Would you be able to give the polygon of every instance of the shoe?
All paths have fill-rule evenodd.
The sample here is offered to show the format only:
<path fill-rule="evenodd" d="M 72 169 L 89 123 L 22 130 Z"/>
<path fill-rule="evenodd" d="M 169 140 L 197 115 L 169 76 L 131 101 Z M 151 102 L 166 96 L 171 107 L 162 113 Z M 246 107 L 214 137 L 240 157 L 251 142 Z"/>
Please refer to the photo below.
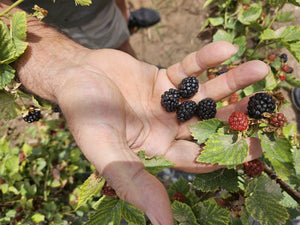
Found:
<path fill-rule="evenodd" d="M 299 112 L 300 110 L 300 88 L 293 88 L 291 92 L 291 99 L 294 106 Z"/>
<path fill-rule="evenodd" d="M 140 29 L 138 28 L 146 28 L 152 26 L 156 24 L 161 20 L 160 15 L 158 11 L 152 9 L 146 8 L 140 8 L 140 9 L 130 12 L 129 20 L 128 23 L 128 27 L 131 34 L 134 33 Z"/>

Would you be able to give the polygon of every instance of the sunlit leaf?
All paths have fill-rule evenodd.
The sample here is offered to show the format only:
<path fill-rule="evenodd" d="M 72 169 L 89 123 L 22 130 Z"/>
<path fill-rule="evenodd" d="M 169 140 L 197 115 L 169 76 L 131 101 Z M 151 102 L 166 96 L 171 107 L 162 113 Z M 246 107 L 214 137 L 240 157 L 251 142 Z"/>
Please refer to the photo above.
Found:
<path fill-rule="evenodd" d="M 173 214 L 174 219 L 180 223 L 180 225 L 198 225 L 196 218 L 190 206 L 184 203 L 178 201 L 174 201 L 172 204 L 172 208 Z"/>
<path fill-rule="evenodd" d="M 145 225 L 146 223 L 145 217 L 143 211 L 140 210 L 134 206 L 127 202 L 124 202 L 122 209 L 122 213 L 121 214 L 124 219 L 128 222 L 133 225 Z"/>
<path fill-rule="evenodd" d="M 247 25 L 251 24 L 251 23 L 255 22 L 260 18 L 262 11 L 262 9 L 261 4 L 253 3 L 253 5 L 252 3 L 248 9 L 246 9 L 242 8 L 239 12 L 238 15 L 238 19 L 242 24 Z"/>

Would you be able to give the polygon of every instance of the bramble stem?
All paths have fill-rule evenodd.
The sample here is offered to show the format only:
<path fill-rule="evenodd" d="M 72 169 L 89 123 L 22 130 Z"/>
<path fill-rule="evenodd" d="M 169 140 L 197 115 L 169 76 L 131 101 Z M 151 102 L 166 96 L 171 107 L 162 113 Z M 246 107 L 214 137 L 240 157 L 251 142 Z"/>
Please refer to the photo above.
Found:
<path fill-rule="evenodd" d="M 275 174 L 274 175 L 273 171 L 265 166 L 264 171 L 271 179 L 276 181 L 284 191 L 290 195 L 299 205 L 300 203 L 300 193 L 295 190 L 286 183 Z"/>
<path fill-rule="evenodd" d="M 9 7 L 7 9 L 0 13 L 0 17 L 4 16 L 5 15 L 14 8 L 24 1 L 25 0 L 19 0 L 14 3 Z"/>

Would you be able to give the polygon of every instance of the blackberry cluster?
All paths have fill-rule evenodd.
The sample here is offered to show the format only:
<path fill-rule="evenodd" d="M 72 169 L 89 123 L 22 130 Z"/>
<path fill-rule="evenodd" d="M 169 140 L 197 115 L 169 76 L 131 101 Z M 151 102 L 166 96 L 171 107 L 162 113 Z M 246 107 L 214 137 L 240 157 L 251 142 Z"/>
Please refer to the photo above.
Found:
<path fill-rule="evenodd" d="M 259 119 L 260 119 L 263 117 L 263 113 L 267 112 L 269 113 L 273 113 L 276 107 L 275 101 L 274 101 L 272 96 L 266 93 L 257 93 L 249 99 L 248 105 L 247 110 L 248 108 L 248 114 L 250 118 Z"/>
<path fill-rule="evenodd" d="M 244 171 L 246 175 L 247 173 L 247 175 L 252 177 L 260 175 L 263 171 L 264 170 L 264 166 L 262 162 L 258 159 L 257 159 L 244 163 Z"/>
<path fill-rule="evenodd" d="M 229 118 L 229 122 L 230 128 L 234 130 L 238 130 L 242 131 L 247 129 L 248 127 L 248 119 L 245 113 L 237 111 L 234 111 Z"/>
<path fill-rule="evenodd" d="M 178 89 L 181 97 L 184 98 L 189 98 L 193 96 L 197 93 L 199 86 L 199 82 L 197 78 L 195 77 L 190 77 L 183 79 L 181 83 L 179 85 Z"/>
<path fill-rule="evenodd" d="M 178 90 L 172 88 L 167 91 L 163 92 L 165 93 L 161 95 L 161 104 L 165 109 L 168 112 L 173 112 L 177 110 L 179 103 L 180 95 Z"/>
<path fill-rule="evenodd" d="M 213 99 L 209 98 L 204 98 L 206 99 L 201 100 L 198 104 L 197 114 L 200 119 L 204 120 L 214 118 L 216 114 L 216 103 Z"/>
<path fill-rule="evenodd" d="M 187 101 L 185 101 L 180 104 L 178 108 L 176 114 L 177 112 L 177 117 L 179 121 L 184 122 L 192 118 L 195 114 L 197 110 L 197 103 L 191 100 Z"/>
<path fill-rule="evenodd" d="M 31 109 L 26 116 L 23 117 L 23 120 L 28 123 L 33 123 L 31 122 L 39 121 L 41 118 L 41 111 L 36 109 Z"/>

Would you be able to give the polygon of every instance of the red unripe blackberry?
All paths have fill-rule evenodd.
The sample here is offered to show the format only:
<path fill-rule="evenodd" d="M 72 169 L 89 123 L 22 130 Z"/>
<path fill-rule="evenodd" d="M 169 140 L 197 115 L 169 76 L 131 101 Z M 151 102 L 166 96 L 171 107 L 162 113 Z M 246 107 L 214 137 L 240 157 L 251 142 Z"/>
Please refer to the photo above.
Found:
<path fill-rule="evenodd" d="M 235 93 L 231 95 L 229 99 L 229 104 L 233 104 L 238 102 L 239 99 L 239 95 L 236 93 Z"/>
<path fill-rule="evenodd" d="M 172 88 L 167 91 L 163 92 L 165 93 L 161 95 L 161 103 L 162 107 L 164 107 L 167 112 L 173 112 L 177 110 L 179 104 L 180 94 L 179 96 L 179 91 L 175 89 Z"/>
<path fill-rule="evenodd" d="M 206 99 L 201 100 L 198 104 L 197 112 L 196 112 L 199 118 L 203 120 L 214 118 L 216 114 L 216 103 L 213 99 L 209 98 L 204 98 Z"/>
<path fill-rule="evenodd" d="M 286 79 L 286 75 L 280 75 L 279 78 L 282 82 L 283 81 Z"/>
<path fill-rule="evenodd" d="M 283 64 L 285 65 L 282 65 L 281 69 L 285 72 L 289 71 L 290 67 L 288 64 Z"/>
<path fill-rule="evenodd" d="M 103 195 L 105 195 L 109 197 L 114 197 L 116 194 L 115 190 L 110 186 L 108 185 L 106 185 L 102 188 L 101 193 Z"/>
<path fill-rule="evenodd" d="M 208 76 L 209 81 L 210 80 L 215 78 L 217 76 L 215 74 L 211 74 L 209 75 Z"/>
<path fill-rule="evenodd" d="M 244 170 L 245 174 L 249 175 L 247 176 L 252 176 L 252 177 L 260 175 L 263 171 L 264 170 L 264 166 L 262 162 L 258 159 L 257 159 L 244 163 Z"/>
<path fill-rule="evenodd" d="M 286 121 L 286 119 L 283 113 L 277 113 L 273 115 L 270 118 L 270 123 L 274 126 L 278 127 L 282 127 Z"/>
<path fill-rule="evenodd" d="M 276 58 L 277 56 L 274 54 L 272 54 L 268 56 L 268 60 L 272 61 L 273 62 Z"/>
<path fill-rule="evenodd" d="M 276 107 L 275 102 L 272 96 L 266 93 L 258 93 L 249 98 L 247 110 L 248 108 L 248 114 L 250 118 L 260 119 L 264 116 L 262 114 L 266 112 L 271 113 L 273 113 Z"/>
<path fill-rule="evenodd" d="M 173 201 L 177 200 L 178 201 L 184 203 L 185 201 L 185 195 L 179 192 L 175 193 L 174 193 L 173 197 Z"/>
<path fill-rule="evenodd" d="M 178 120 L 182 122 L 184 122 L 192 118 L 195 114 L 197 110 L 197 105 L 195 101 L 189 100 L 190 101 L 185 101 L 181 103 L 178 107 L 177 112 L 176 110 Z"/>
<path fill-rule="evenodd" d="M 195 77 L 188 77 L 184 79 L 183 79 L 181 83 L 179 84 L 178 89 L 181 97 L 184 98 L 190 98 L 196 94 L 198 90 L 199 86 L 199 82 L 197 78 Z"/>
<path fill-rule="evenodd" d="M 229 124 L 231 129 L 236 130 L 242 131 L 247 129 L 248 127 L 248 119 L 245 113 L 237 111 L 234 111 L 229 118 Z"/>

